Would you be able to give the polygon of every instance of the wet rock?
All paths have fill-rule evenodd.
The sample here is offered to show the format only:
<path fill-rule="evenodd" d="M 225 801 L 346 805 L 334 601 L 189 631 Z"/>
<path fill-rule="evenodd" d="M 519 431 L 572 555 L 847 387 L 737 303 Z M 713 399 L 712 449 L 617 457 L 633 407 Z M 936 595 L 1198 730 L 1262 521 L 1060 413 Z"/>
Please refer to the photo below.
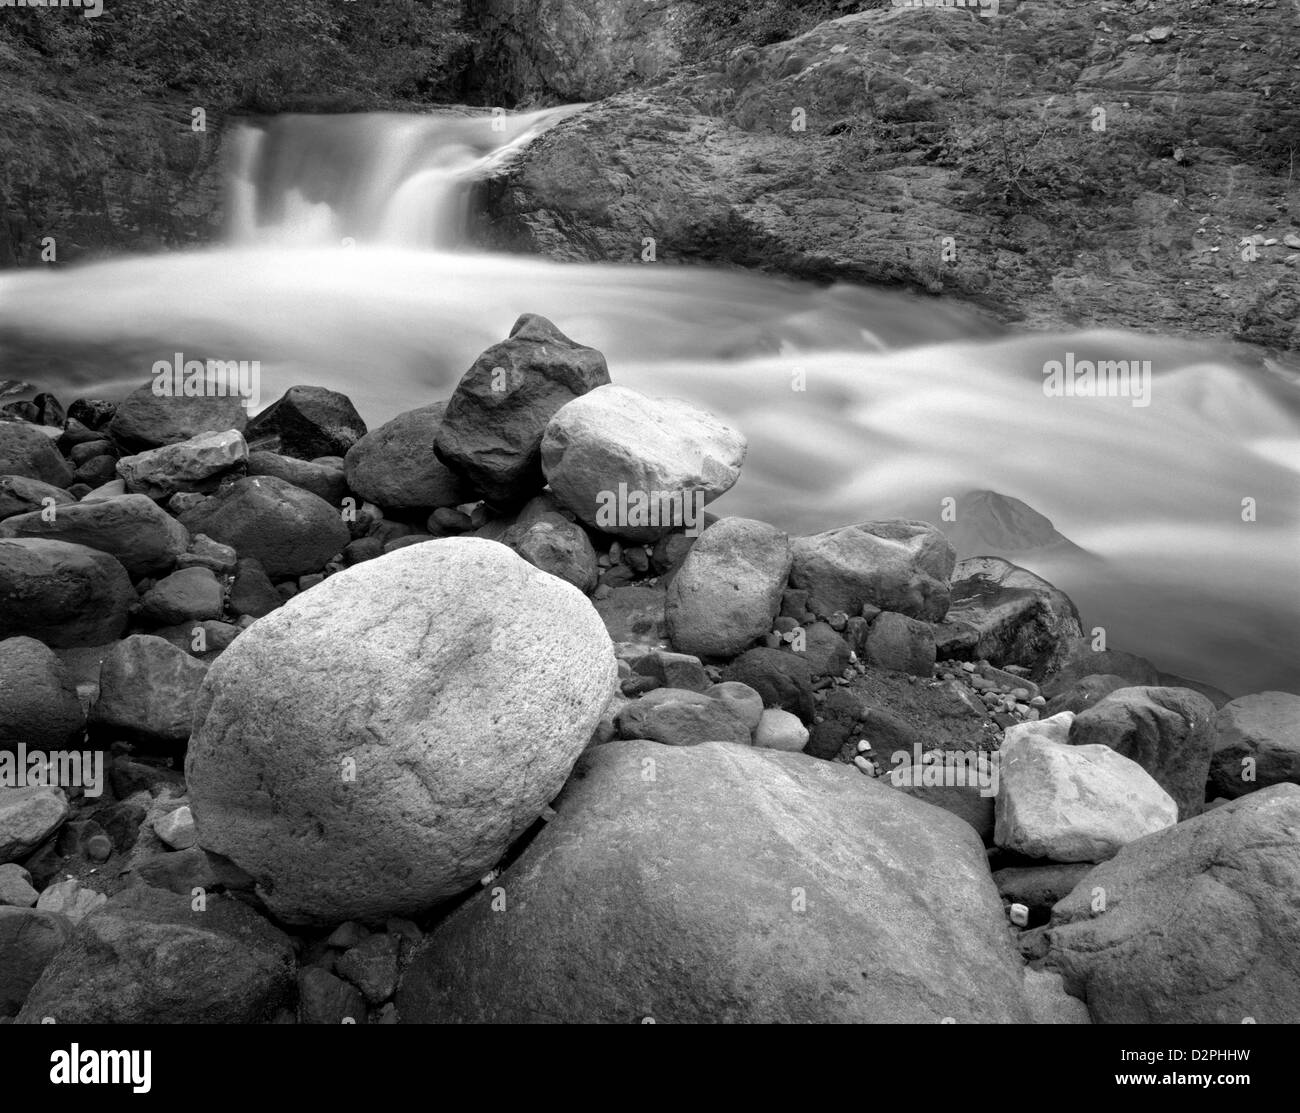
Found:
<path fill-rule="evenodd" d="M 290 388 L 283 396 L 248 422 L 246 436 L 250 450 L 268 451 L 308 461 L 327 456 L 344 456 L 366 433 L 366 427 L 350 400 L 344 394 L 315 386 L 296 386 Z"/>
<path fill-rule="evenodd" d="M 472 492 L 469 486 L 435 455 L 434 448 L 447 407 L 447 402 L 438 402 L 399 415 L 391 421 L 367 433 L 349 450 L 345 459 L 347 485 L 362 498 L 386 509 L 453 507 L 471 500 Z"/>
<path fill-rule="evenodd" d="M 136 600 L 127 572 L 113 556 L 85 546 L 55 540 L 33 539 L 0 539 L 0 634 L 0 639 L 26 635 L 52 646 L 96 646 L 120 637 L 129 622 L 129 606 Z"/>
<path fill-rule="evenodd" d="M 61 661 L 45 644 L 30 637 L 18 636 L 0 641 L 0 750 L 15 748 L 20 743 L 26 743 L 30 749 L 59 749 L 79 741 L 84 733 L 85 718 L 74 682 Z"/>
<path fill-rule="evenodd" d="M 142 494 L 160 502 L 166 501 L 178 492 L 205 492 L 216 488 L 222 475 L 244 463 L 248 457 L 247 445 L 239 432 L 232 430 L 202 433 L 192 438 L 138 454 L 124 457 L 115 464 L 116 472 L 124 481 L 128 492 Z"/>
<path fill-rule="evenodd" d="M 223 607 L 223 593 L 221 585 L 210 569 L 198 567 L 180 569 L 158 581 L 141 599 L 140 617 L 146 624 L 171 625 L 198 620 L 220 618 Z"/>
<path fill-rule="evenodd" d="M 34 480 L 60 488 L 66 488 L 74 482 L 73 469 L 56 449 L 50 438 L 40 431 L 38 427 L 24 423 L 0 421 L 0 474 Z"/>

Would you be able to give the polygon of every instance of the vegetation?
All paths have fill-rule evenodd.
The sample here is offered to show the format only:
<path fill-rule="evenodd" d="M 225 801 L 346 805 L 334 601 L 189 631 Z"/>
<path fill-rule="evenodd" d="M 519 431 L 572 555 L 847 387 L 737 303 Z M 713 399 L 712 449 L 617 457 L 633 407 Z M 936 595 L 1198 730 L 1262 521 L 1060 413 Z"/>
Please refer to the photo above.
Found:
<path fill-rule="evenodd" d="M 182 92 L 210 110 L 275 111 L 300 107 L 327 107 L 332 99 L 344 100 L 350 108 L 377 107 L 396 100 L 450 100 L 471 40 L 462 27 L 462 0 L 312 0 L 308 3 L 283 3 L 264 0 L 108 0 L 100 17 L 87 20 L 79 9 L 9 9 L 0 23 L 0 49 L 26 53 L 54 72 L 143 94 Z"/>

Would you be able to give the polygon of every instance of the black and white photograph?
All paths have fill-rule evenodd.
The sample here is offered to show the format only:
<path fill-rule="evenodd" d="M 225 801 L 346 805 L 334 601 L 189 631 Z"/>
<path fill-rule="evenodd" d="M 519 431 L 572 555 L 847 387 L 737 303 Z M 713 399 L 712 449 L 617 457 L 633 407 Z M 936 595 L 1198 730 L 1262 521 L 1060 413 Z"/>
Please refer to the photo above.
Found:
<path fill-rule="evenodd" d="M 353 1026 L 886 1025 L 944 1060 L 977 1044 L 942 1025 L 1017 1025 L 1028 1057 L 1076 1044 L 1093 1074 L 1051 1083 L 1064 1094 L 1238 1089 L 1290 1075 L 1265 1027 L 1300 1023 L 1300 0 L 0 0 L 0 1020 L 4 1086 L 178 1095 L 159 1072 L 195 1055 L 191 1025 L 213 1025 L 215 1061 L 280 1054 L 428 1056 L 418 1042 Z M 471 1069 L 472 1031 L 438 1069 Z"/>

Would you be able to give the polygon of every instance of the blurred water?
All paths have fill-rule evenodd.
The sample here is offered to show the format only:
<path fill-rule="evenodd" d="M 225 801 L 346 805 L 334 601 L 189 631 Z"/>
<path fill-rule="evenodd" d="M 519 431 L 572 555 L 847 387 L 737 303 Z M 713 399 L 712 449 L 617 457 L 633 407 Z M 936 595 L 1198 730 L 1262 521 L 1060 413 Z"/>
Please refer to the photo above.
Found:
<path fill-rule="evenodd" d="M 1160 668 L 1215 683 L 1235 694 L 1272 687 L 1299 692 L 1297 542 L 1300 538 L 1300 394 L 1293 379 L 1235 350 L 1112 331 L 1011 336 L 974 313 L 931 299 L 849 287 L 823 289 L 737 271 L 643 265 L 563 265 L 529 257 L 450 250 L 463 226 L 464 183 L 550 121 L 541 113 L 494 133 L 484 119 L 419 124 L 406 117 L 331 118 L 291 117 L 236 141 L 230 212 L 232 245 L 208 251 L 126 259 L 68 270 L 0 275 L 0 378 L 25 378 L 60 395 L 119 395 L 146 380 L 154 361 L 173 357 L 260 360 L 264 403 L 298 382 L 345 391 L 371 425 L 446 395 L 480 350 L 503 338 L 520 312 L 541 312 L 573 338 L 605 352 L 615 381 L 649 393 L 689 397 L 739 427 L 751 444 L 742 480 L 714 509 L 760 517 L 799 533 L 896 514 L 940 521 L 942 499 L 985 488 L 1023 499 L 1099 562 L 1050 553 L 1007 554 L 1057 583 L 1079 604 L 1086 627 L 1105 626 L 1110 645 L 1150 656 Z M 1152 404 L 1134 407 L 1127 398 L 1047 397 L 1042 365 L 1069 352 L 1078 358 L 1151 360 Z M 1242 499 L 1255 499 L 1256 521 L 1243 521 Z"/>

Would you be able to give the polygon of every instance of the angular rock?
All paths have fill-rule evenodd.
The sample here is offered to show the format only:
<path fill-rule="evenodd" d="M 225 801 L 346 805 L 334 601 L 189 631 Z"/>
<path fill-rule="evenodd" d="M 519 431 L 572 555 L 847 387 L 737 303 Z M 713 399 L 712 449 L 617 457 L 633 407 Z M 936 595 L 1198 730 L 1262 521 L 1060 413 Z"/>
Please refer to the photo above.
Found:
<path fill-rule="evenodd" d="M 154 831 L 163 842 L 173 850 L 183 850 L 196 845 L 197 837 L 192 812 L 189 806 L 181 806 L 158 817 L 154 822 Z"/>
<path fill-rule="evenodd" d="M 202 532 L 218 542 L 232 546 L 241 557 L 255 557 L 271 577 L 295 576 L 318 571 L 349 543 L 350 535 L 337 510 L 317 496 L 274 476 L 247 477 L 224 486 L 212 497 L 181 515 L 181 522 L 194 533 Z"/>
<path fill-rule="evenodd" d="M 998 557 L 974 557 L 959 562 L 952 573 L 952 606 L 942 626 L 934 629 L 939 656 L 973 660 L 986 659 L 997 666 L 1018 665 L 1029 669 L 1036 680 L 1056 669 L 1069 657 L 1071 640 L 1081 636 L 1082 629 L 1077 609 L 1066 595 L 1043 578 Z"/>
<path fill-rule="evenodd" d="M 192 911 L 191 898 L 146 886 L 119 891 L 108 903 L 84 919 L 65 946 L 46 967 L 17 1018 L 17 1023 L 39 1023 L 45 1015 L 66 1024 L 247 1024 L 267 1022 L 293 998 L 295 958 L 291 940 L 239 901 L 209 894 L 203 911 Z"/>
<path fill-rule="evenodd" d="M 205 432 L 191 438 L 120 459 L 115 465 L 116 473 L 124 480 L 127 492 L 142 494 L 163 503 L 178 492 L 208 492 L 217 486 L 222 475 L 246 461 L 248 457 L 248 449 L 243 437 L 238 431 L 232 429 L 219 432 Z"/>
<path fill-rule="evenodd" d="M 238 561 L 234 580 L 231 586 L 229 600 L 231 610 L 237 614 L 260 618 L 281 606 L 284 601 L 273 585 L 260 561 L 254 558 L 245 558 Z"/>
<path fill-rule="evenodd" d="M 452 538 L 416 545 L 337 573 L 250 627 L 214 662 L 200 699 L 185 769 L 201 846 L 228 857 L 256 878 L 261 898 L 284 922 L 330 924 L 341 920 L 417 912 L 477 882 L 559 790 L 615 689 L 616 669 L 609 638 L 589 602 L 574 588 L 533 568 L 502 545 L 474 538 Z"/>
<path fill-rule="evenodd" d="M 49 962 L 65 945 L 74 930 L 72 924 L 61 915 L 28 907 L 0 907 L 0 1017 L 11 1017 L 16 1015 Z"/>
<path fill-rule="evenodd" d="M 62 662 L 45 644 L 30 637 L 18 636 L 0 641 L 0 750 L 15 748 L 20 743 L 26 743 L 29 748 L 47 750 L 59 749 L 80 741 L 85 727 L 85 718 L 74 682 Z"/>
<path fill-rule="evenodd" d="M 1218 711 L 1214 726 L 1215 738 L 1209 776 L 1210 791 L 1216 796 L 1233 800 L 1249 792 L 1283 783 L 1300 784 L 1300 696 L 1283 692 L 1264 692 L 1244 696 L 1230 702 Z"/>
<path fill-rule="evenodd" d="M 8 785 L 0 788 L 0 864 L 21 860 L 58 829 L 69 814 L 68 802 L 62 790 L 56 787 L 37 785 L 18 787 Z"/>
<path fill-rule="evenodd" d="M 377 1005 L 391 997 L 396 988 L 398 973 L 398 940 L 390 935 L 377 932 L 347 951 L 336 963 L 337 972 L 357 988 L 369 1004 Z"/>
<path fill-rule="evenodd" d="M 1103 745 L 1073 746 L 1058 741 L 1047 732 L 1068 726 L 1065 715 L 1008 729 L 1001 748 L 1000 783 L 995 808 L 995 840 L 998 846 L 1025 856 L 1063 862 L 1098 862 L 1113 857 L 1124 845 L 1175 824 L 1178 818 L 1177 804 L 1138 763 Z"/>
<path fill-rule="evenodd" d="M 136 599 L 127 572 L 113 556 L 81 545 L 42 539 L 0 539 L 0 639 L 20 635 L 32 637 L 52 646 L 76 646 L 99 645 L 119 637 L 129 622 L 129 606 Z"/>
<path fill-rule="evenodd" d="M 665 615 L 670 639 L 679 651 L 705 657 L 729 658 L 738 655 L 769 630 L 778 612 L 792 559 L 788 535 L 764 522 L 743 518 L 724 518 L 705 529 L 686 556 L 668 589 Z"/>
<path fill-rule="evenodd" d="M 570 583 L 586 594 L 595 588 L 598 570 L 595 551 L 585 529 L 557 513 L 544 513 L 522 527 L 517 526 L 507 529 L 502 541 L 531 564 Z"/>
<path fill-rule="evenodd" d="M 657 650 L 645 654 L 636 659 L 632 667 L 634 674 L 653 678 L 665 687 L 683 689 L 704 693 L 712 686 L 702 662 L 692 655 Z"/>
<path fill-rule="evenodd" d="M 39 481 L 57 488 L 66 488 L 74 482 L 74 470 L 57 450 L 49 437 L 36 426 L 25 423 L 0 421 L 0 475 L 13 476 Z"/>
<path fill-rule="evenodd" d="M 1240 1024 L 1248 1018 L 1258 1023 L 1300 1023 L 1300 917 L 1294 896 L 1300 889 L 1300 786 L 1273 786 L 1136 841 L 1090 873 L 1053 911 L 1047 965 L 1063 974 L 1069 992 L 1086 1000 L 1095 1023 Z M 1105 895 L 1106 911 L 1094 912 L 1097 888 Z"/>
<path fill-rule="evenodd" d="M 200 567 L 208 569 L 218 575 L 227 575 L 235 570 L 238 555 L 232 547 L 216 542 L 201 533 L 192 536 L 188 551 L 177 558 L 177 563 L 180 568 Z"/>
<path fill-rule="evenodd" d="M 557 814 L 501 879 L 509 912 L 493 913 L 491 893 L 479 893 L 434 929 L 401 980 L 396 1003 L 404 1022 L 496 1021 L 713 1023 L 832 1022 L 916 1023 L 1026 1021 L 1019 960 L 1012 950 L 980 843 L 965 825 L 870 781 L 852 769 L 794 754 L 717 743 L 670 749 L 648 742 L 617 742 L 589 750 L 556 806 Z"/>
<path fill-rule="evenodd" d="M 616 727 L 622 739 L 648 739 L 670 746 L 694 746 L 710 741 L 722 741 L 748 745 L 751 740 L 751 729 L 723 701 L 712 698 L 700 692 L 673 688 L 658 688 L 627 704 L 616 718 Z"/>
<path fill-rule="evenodd" d="M 438 402 L 399 415 L 389 422 L 367 433 L 346 453 L 345 466 L 347 485 L 361 498 L 387 509 L 452 507 L 471 501 L 473 496 L 470 486 L 436 456 L 434 448 L 448 404 Z"/>
<path fill-rule="evenodd" d="M 53 521 L 44 521 L 39 513 L 14 516 L 0 523 L 0 537 L 49 539 L 86 546 L 115 556 L 132 578 L 162 574 L 170 571 L 189 544 L 189 534 L 183 526 L 145 495 L 127 494 L 59 508 Z"/>
<path fill-rule="evenodd" d="M 541 442 L 541 465 L 556 499 L 589 526 L 632 541 L 651 542 L 683 525 L 698 533 L 706 524 L 697 511 L 735 485 L 745 457 L 746 439 L 710 414 L 681 399 L 651 398 L 619 385 L 602 386 L 565 405 L 551 418 Z"/>
<path fill-rule="evenodd" d="M 1063 978 L 1054 972 L 1025 968 L 1025 995 L 1031 1014 L 1031 1021 L 1035 1024 L 1092 1024 L 1087 1004 L 1066 992 Z"/>
<path fill-rule="evenodd" d="M 92 735 L 111 740 L 135 741 L 155 746 L 170 747 L 184 743 L 190 737 L 195 703 L 208 666 L 162 638 L 150 635 L 132 635 L 114 646 L 104 659 L 101 671 L 99 697 L 89 713 Z"/>
<path fill-rule="evenodd" d="M 248 422 L 246 436 L 251 450 L 266 450 L 307 461 L 328 456 L 343 457 L 366 433 L 366 425 L 347 396 L 321 387 L 311 386 L 293 386 L 279 399 Z"/>
<path fill-rule="evenodd" d="M 1209 699 L 1189 689 L 1168 687 L 1129 687 L 1116 690 L 1096 704 L 1075 716 L 1069 733 L 1070 745 L 1104 745 L 1140 764 L 1173 799 L 1178 806 L 1180 821 L 1202 813 L 1214 739 L 1215 708 Z"/>
<path fill-rule="evenodd" d="M 0 520 L 32 512 L 38 512 L 52 502 L 55 506 L 73 505 L 77 501 L 65 490 L 49 483 L 19 475 L 0 475 Z"/>
<path fill-rule="evenodd" d="M 867 663 L 877 667 L 918 676 L 930 677 L 936 657 L 933 629 L 929 624 L 888 610 L 876 617 L 867 630 L 865 649 Z"/>
<path fill-rule="evenodd" d="M 546 481 L 542 473 L 542 440 L 548 423 L 563 405 L 609 382 L 608 368 L 600 352 L 573 342 L 544 317 L 526 313 L 516 321 L 507 340 L 484 351 L 460 381 L 447 406 L 435 442 L 438 457 L 490 502 L 515 506 L 540 491 Z"/>
<path fill-rule="evenodd" d="M 858 614 L 866 604 L 933 622 L 941 621 L 949 606 L 948 581 L 954 570 L 955 554 L 943 534 L 925 522 L 899 520 L 885 520 L 844 527 L 793 540 L 793 560 L 789 584 L 809 592 L 809 607 L 817 616 L 826 617 L 834 613 Z"/>
<path fill-rule="evenodd" d="M 141 599 L 140 618 L 148 624 L 169 625 L 198 620 L 220 618 L 223 607 L 223 593 L 221 585 L 210 569 L 199 567 L 183 568 L 159 580 Z"/>

